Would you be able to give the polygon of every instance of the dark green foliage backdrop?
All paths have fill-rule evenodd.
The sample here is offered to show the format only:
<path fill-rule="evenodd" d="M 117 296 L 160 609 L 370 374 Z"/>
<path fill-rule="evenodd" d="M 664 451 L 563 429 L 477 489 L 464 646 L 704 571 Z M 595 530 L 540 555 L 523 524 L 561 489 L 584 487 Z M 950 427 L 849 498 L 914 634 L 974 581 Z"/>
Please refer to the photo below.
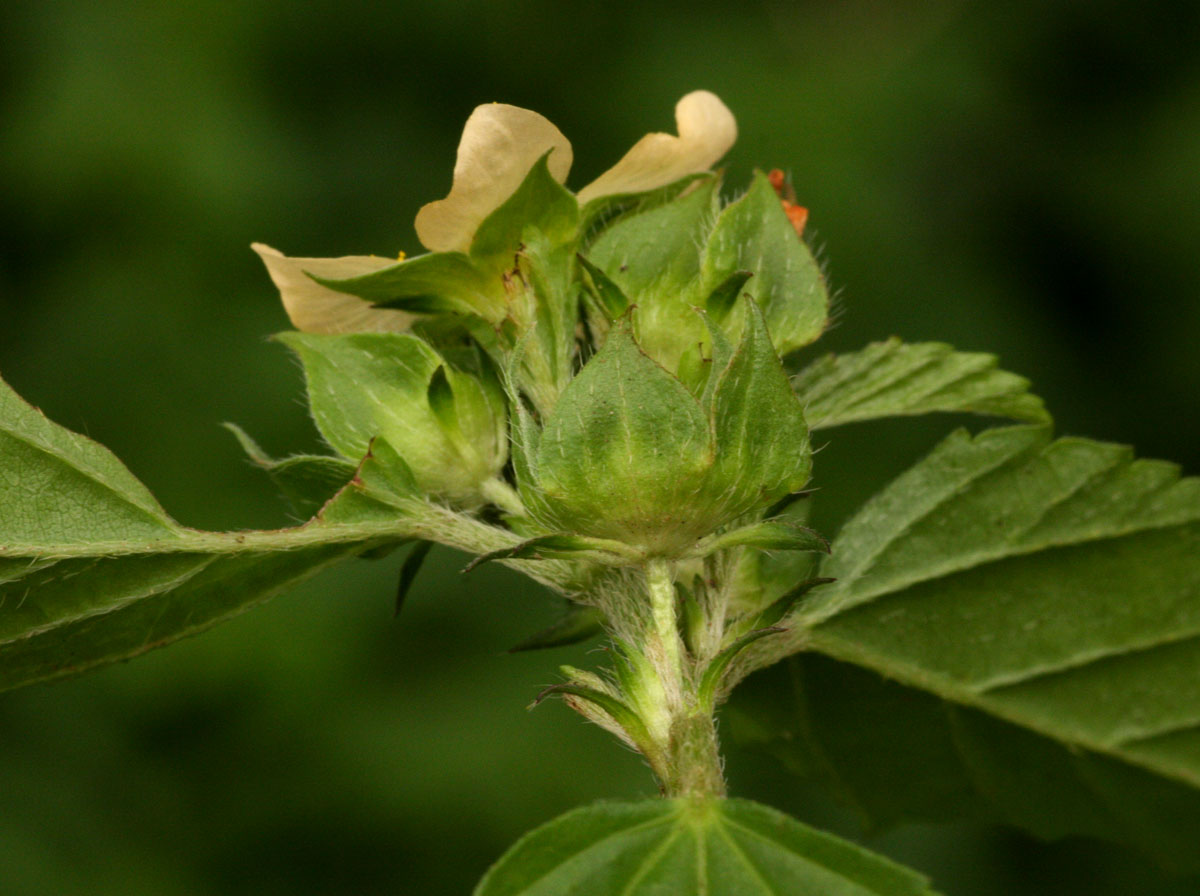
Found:
<path fill-rule="evenodd" d="M 673 101 L 697 86 L 717 91 L 738 115 L 742 136 L 727 165 L 734 185 L 758 166 L 790 169 L 840 298 L 838 324 L 822 346 L 848 348 L 892 334 L 999 352 L 1006 367 L 1032 377 L 1065 431 L 1121 441 L 1200 473 L 1200 264 L 1200 6 L 1133 3 L 605 3 L 247 3 L 48 0 L 5 4 L 0 29 L 0 374 L 54 418 L 111 446 L 184 523 L 210 528 L 283 525 L 288 515 L 217 422 L 241 422 L 277 454 L 317 444 L 303 407 L 297 365 L 264 337 L 287 326 L 273 289 L 247 245 L 257 238 L 298 256 L 417 250 L 410 220 L 420 204 L 444 194 L 462 121 L 476 103 L 498 100 L 538 109 L 576 144 L 575 186 L 589 181 L 646 130 L 670 128 Z M 560 707 L 523 708 L 560 662 L 588 662 L 582 648 L 510 658 L 502 651 L 553 615 L 544 596 L 498 569 L 457 576 L 464 558 L 436 552 L 398 624 L 389 617 L 398 559 L 352 565 L 205 637 L 82 680 L 0 696 L 0 893 L 29 894 L 462 893 L 522 830 L 594 797 L 646 794 L 652 782 L 638 761 Z M 1134 857 L 1083 841 L 1047 846 L 983 827 L 914 826 L 866 836 L 868 842 L 920 867 L 948 894 L 1194 894 L 1197 881 L 1171 881 Z M 817 460 L 817 524 L 830 534 L 845 513 L 929 446 L 950 420 L 833 431 Z M 733 750 L 729 764 L 735 790 L 846 832 L 856 828 L 845 811 L 780 779 L 779 765 Z"/>

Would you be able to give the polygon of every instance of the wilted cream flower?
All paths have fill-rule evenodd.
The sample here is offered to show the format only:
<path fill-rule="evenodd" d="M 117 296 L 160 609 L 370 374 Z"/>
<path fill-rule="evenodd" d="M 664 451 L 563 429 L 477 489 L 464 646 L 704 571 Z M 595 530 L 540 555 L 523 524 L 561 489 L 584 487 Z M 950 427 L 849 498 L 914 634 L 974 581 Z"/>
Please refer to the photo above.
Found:
<path fill-rule="evenodd" d="M 479 225 L 519 187 L 535 163 L 548 153 L 548 172 L 561 183 L 567 178 L 573 158 L 571 144 L 553 124 L 536 112 L 505 104 L 495 103 L 477 107 L 468 118 L 458 147 L 451 190 L 446 197 L 421 207 L 414 224 L 421 244 L 432 252 L 467 251 Z M 615 165 L 576 194 L 581 204 L 604 196 L 645 192 L 711 168 L 731 147 L 737 136 L 736 120 L 728 109 L 713 93 L 701 90 L 687 94 L 674 107 L 678 134 L 652 133 L 641 138 Z M 321 286 L 307 276 L 308 272 L 325 279 L 340 279 L 370 273 L 395 264 L 394 260 L 365 255 L 328 259 L 287 257 L 265 245 L 253 244 L 281 293 L 288 316 L 299 331 L 330 333 L 405 330 L 414 318 L 401 311 L 374 308 L 365 300 Z"/>

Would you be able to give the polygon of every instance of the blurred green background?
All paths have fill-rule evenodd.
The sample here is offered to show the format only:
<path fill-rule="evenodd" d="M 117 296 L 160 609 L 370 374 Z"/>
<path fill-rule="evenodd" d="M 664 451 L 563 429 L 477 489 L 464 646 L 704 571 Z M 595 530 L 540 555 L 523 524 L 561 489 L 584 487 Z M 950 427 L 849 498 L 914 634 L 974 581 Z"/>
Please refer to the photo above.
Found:
<path fill-rule="evenodd" d="M 1127 2 L 632 2 L 423 3 L 16 0 L 0 14 L 0 373 L 52 417 L 109 445 L 184 523 L 204 527 L 269 527 L 289 521 L 282 504 L 217 422 L 238 421 L 277 454 L 316 446 L 296 364 L 266 336 L 288 325 L 249 242 L 262 239 L 293 255 L 415 252 L 412 214 L 447 189 L 460 127 L 474 104 L 499 100 L 539 110 L 575 143 L 574 186 L 588 182 L 647 130 L 670 129 L 674 100 L 697 86 L 715 90 L 738 115 L 742 137 L 727 162 L 733 186 L 758 166 L 790 170 L 838 298 L 837 323 L 822 348 L 849 348 L 892 334 L 999 352 L 1006 366 L 1032 378 L 1066 432 L 1119 440 L 1200 473 L 1200 5 Z M 510 657 L 503 650 L 555 615 L 545 595 L 500 569 L 458 576 L 463 557 L 436 551 L 398 622 L 390 614 L 399 558 L 349 565 L 199 639 L 81 679 L 0 696 L 0 894 L 80 894 L 465 894 L 493 858 L 526 829 L 592 798 L 645 796 L 654 786 L 638 760 L 558 705 L 524 708 L 561 662 L 598 662 L 584 647 Z M 1125 851 L 1080 840 L 1044 846 L 1001 828 L 920 825 L 868 833 L 823 797 L 787 783 L 772 760 L 730 750 L 733 789 L 833 827 L 924 869 L 949 896 L 1008 894 L 1196 894 L 1200 880 L 1173 880 Z M 956 422 L 943 419 L 831 431 L 817 460 L 818 524 L 830 534 L 843 516 Z"/>

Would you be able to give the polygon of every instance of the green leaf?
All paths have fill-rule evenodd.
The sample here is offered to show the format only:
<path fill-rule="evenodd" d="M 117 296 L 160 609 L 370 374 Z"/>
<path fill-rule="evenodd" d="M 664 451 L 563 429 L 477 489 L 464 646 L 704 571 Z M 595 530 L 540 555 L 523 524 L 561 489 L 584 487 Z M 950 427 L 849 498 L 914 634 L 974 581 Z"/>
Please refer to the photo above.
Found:
<path fill-rule="evenodd" d="M 702 281 L 710 292 L 739 272 L 749 272 L 754 276 L 747 286 L 766 318 L 771 336 L 779 353 L 785 355 L 816 340 L 827 326 L 829 301 L 822 273 L 805 243 L 796 233 L 767 177 L 760 172 L 756 174 L 748 192 L 722 212 L 708 240 L 702 266 Z"/>
<path fill-rule="evenodd" d="M 1010 427 L 972 436 L 958 431 L 871 501 L 844 527 L 820 573 L 838 580 L 817 592 L 784 622 L 798 633 L 762 643 L 765 651 L 796 649 L 800 644 L 1028 732 L 1026 739 L 1094 758 L 1124 781 L 1147 781 L 1146 787 L 1119 787 L 1081 773 L 1079 781 L 1098 803 L 1120 799 L 1114 810 L 1132 820 L 1117 835 L 1151 849 L 1155 845 L 1145 831 L 1169 828 L 1178 802 L 1155 802 L 1157 790 L 1190 790 L 1191 817 L 1200 805 L 1200 478 L 1181 479 L 1174 464 L 1135 459 L 1126 447 L 1068 437 L 1052 442 L 1043 427 Z"/>
<path fill-rule="evenodd" d="M 494 322 L 504 316 L 504 290 L 500 277 L 490 277 L 476 267 L 464 253 L 446 252 L 420 255 L 372 273 L 352 278 L 334 280 L 312 277 L 315 281 L 329 288 L 365 299 L 381 307 L 389 307 L 412 312 L 437 313 L 451 312 L 474 313 Z"/>
<path fill-rule="evenodd" d="M 470 258 L 483 266 L 504 269 L 514 267 L 513 257 L 521 245 L 527 228 L 537 230 L 553 244 L 558 245 L 572 240 L 576 234 L 579 220 L 579 207 L 574 195 L 554 179 L 548 168 L 549 151 L 537 161 L 516 191 L 481 223 L 470 246 Z"/>
<path fill-rule="evenodd" d="M 415 524 L 395 514 L 350 518 L 334 523 L 319 519 L 295 529 L 266 532 L 207 533 L 185 528 L 169 517 L 140 482 L 106 449 L 49 421 L 0 381 L 0 604 L 0 689 L 65 676 L 105 663 L 125 659 L 202 630 L 239 613 L 333 563 L 375 546 L 402 541 Z"/>
<path fill-rule="evenodd" d="M 1200 830 L 1200 804 L 1192 787 L 1110 757 L 1064 744 L 983 712 L 886 679 L 860 667 L 809 652 L 755 674 L 738 687 L 723 712 L 723 730 L 733 742 L 777 757 L 798 783 L 794 799 L 809 799 L 811 785 L 823 786 L 874 829 L 914 820 L 941 822 L 962 819 L 1018 826 L 1046 840 L 1082 834 L 1129 844 L 1179 872 L 1197 872 L 1196 832 Z M 777 783 L 778 800 L 790 799 L 787 777 Z"/>
<path fill-rule="evenodd" d="M 1028 392 L 1028 380 L 997 368 L 997 359 L 990 354 L 958 352 L 948 345 L 937 343 L 904 344 L 896 337 L 848 354 L 831 354 L 815 361 L 792 380 L 795 390 L 805 407 L 811 428 L 825 428 L 873 418 L 941 412 L 965 412 L 989 415 L 1036 423 L 1050 420 L 1040 398 Z"/>
<path fill-rule="evenodd" d="M 648 800 L 624 803 L 601 803 L 574 810 L 527 834 L 498 861 L 476 888 L 474 896 L 651 896 L 657 894 L 696 896 L 747 896 L 777 894 L 792 896 L 932 896 L 926 880 L 917 874 L 847 842 L 812 829 L 768 807 L 744 800 L 683 801 Z"/>
<path fill-rule="evenodd" d="M 232 432 L 250 459 L 270 476 L 301 519 L 307 520 L 317 513 L 323 505 L 351 480 L 355 473 L 355 464 L 342 458 L 318 455 L 295 455 L 279 459 L 272 458 L 243 430 L 233 423 L 224 423 L 225 428 Z"/>

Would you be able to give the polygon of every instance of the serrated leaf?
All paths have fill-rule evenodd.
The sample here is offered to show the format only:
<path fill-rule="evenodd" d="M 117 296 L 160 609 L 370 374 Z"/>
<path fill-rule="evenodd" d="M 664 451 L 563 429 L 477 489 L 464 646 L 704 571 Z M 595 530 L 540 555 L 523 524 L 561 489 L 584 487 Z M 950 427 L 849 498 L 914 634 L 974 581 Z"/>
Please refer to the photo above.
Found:
<path fill-rule="evenodd" d="M 912 820 L 943 822 L 965 819 L 1018 826 L 1045 840 L 1082 834 L 1131 845 L 1171 868 L 1185 872 L 1200 870 L 1196 847 L 1200 823 L 1200 804 L 1192 787 L 1110 757 L 1064 744 L 980 711 L 886 679 L 866 669 L 809 652 L 754 675 L 737 688 L 723 712 L 723 733 L 742 746 L 775 756 L 798 783 L 796 799 L 808 799 L 812 784 L 821 785 L 875 830 Z M 778 800 L 788 799 L 787 779 L 778 781 Z"/>
<path fill-rule="evenodd" d="M 476 888 L 474 896 L 652 896 L 658 894 L 697 896 L 748 896 L 759 893 L 810 896 L 933 896 L 926 880 L 916 873 L 854 845 L 815 830 L 766 806 L 743 800 L 650 800 L 624 803 L 600 803 L 574 810 L 527 834 L 498 861 Z"/>
<path fill-rule="evenodd" d="M 1051 442 L 1045 427 L 1010 427 L 972 436 L 958 431 L 871 501 L 844 527 L 820 573 L 839 579 L 812 596 L 787 622 L 798 631 L 793 643 L 875 672 L 951 704 L 987 714 L 1057 748 L 1097 757 L 1101 765 L 1123 768 L 1125 777 L 1191 791 L 1189 806 L 1200 807 L 1200 478 L 1181 479 L 1174 464 L 1135 459 L 1126 447 L 1068 437 Z M 1175 805 L 1154 803 L 1155 784 L 1117 789 L 1124 802 L 1115 810 L 1137 817 L 1142 828 L 1169 826 Z M 1147 847 L 1147 837 L 1132 826 L 1117 835 Z M 1098 779 L 1092 797 L 1100 801 L 1114 797 Z M 786 637 L 763 643 L 763 650 L 787 649 Z"/>
<path fill-rule="evenodd" d="M 1033 423 L 1046 422 L 1050 419 L 1040 398 L 1029 393 L 1029 381 L 999 368 L 994 355 L 955 351 L 951 346 L 939 343 L 905 344 L 895 337 L 852 353 L 823 356 L 793 378 L 794 389 L 805 407 L 810 426 L 815 429 L 882 417 L 915 415 L 936 412 L 963 412 L 1010 418 Z"/>
<path fill-rule="evenodd" d="M 189 529 L 173 521 L 129 471 L 102 446 L 52 423 L 0 381 L 0 590 L 0 689 L 56 678 L 135 655 L 205 629 L 244 610 L 333 563 L 379 545 L 404 539 L 412 523 L 393 512 L 380 517 L 347 517 L 336 523 L 319 520 L 294 529 L 265 532 L 210 533 Z"/>
<path fill-rule="evenodd" d="M 827 323 L 829 302 L 823 276 L 809 249 L 796 233 L 767 177 L 760 172 L 756 174 L 748 193 L 722 211 L 709 237 L 705 250 L 701 276 L 709 292 L 738 272 L 750 272 L 754 277 L 746 287 L 762 310 L 777 351 L 783 355 L 809 344 L 819 338 Z"/>

